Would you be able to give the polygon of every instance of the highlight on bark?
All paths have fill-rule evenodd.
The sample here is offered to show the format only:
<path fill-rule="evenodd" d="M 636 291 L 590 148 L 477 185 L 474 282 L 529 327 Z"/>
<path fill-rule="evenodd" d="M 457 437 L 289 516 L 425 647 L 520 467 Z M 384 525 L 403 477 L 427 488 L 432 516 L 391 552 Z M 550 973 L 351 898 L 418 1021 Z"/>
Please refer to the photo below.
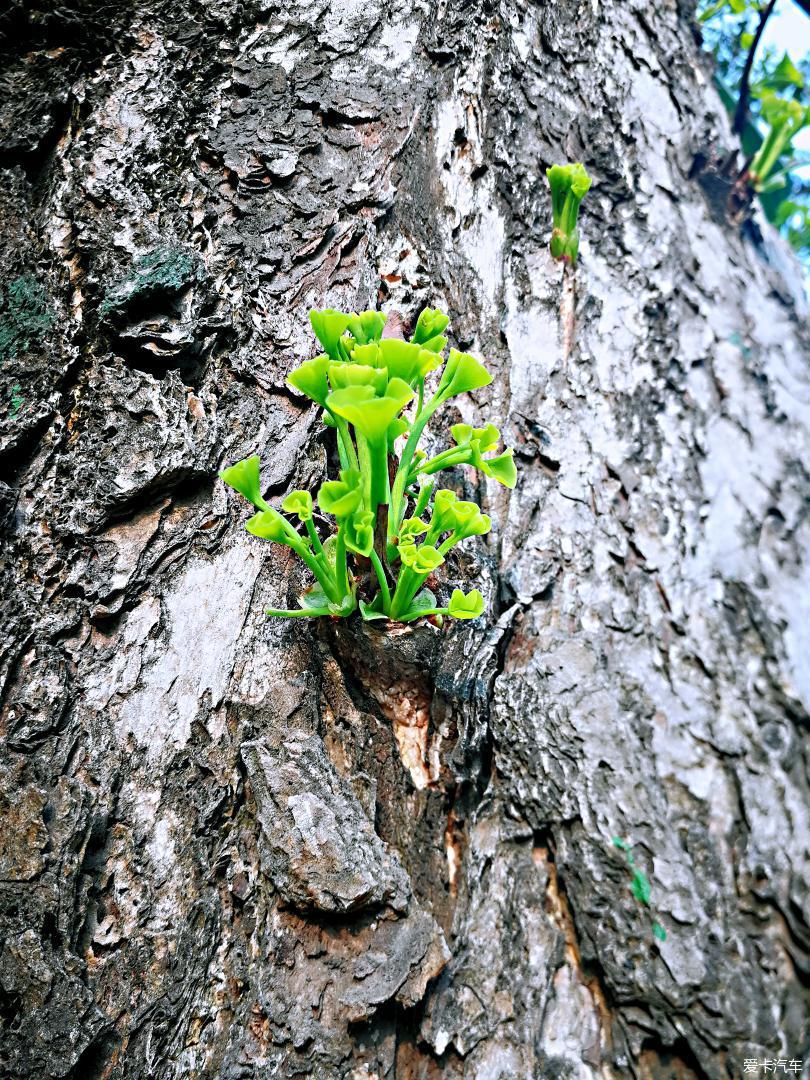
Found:
<path fill-rule="evenodd" d="M 572 264 L 576 262 L 579 245 L 579 235 L 577 226 L 579 207 L 592 182 L 581 162 L 562 165 L 552 165 L 546 172 L 550 184 L 552 201 L 553 228 L 550 246 L 551 254 L 554 259 Z"/>
<path fill-rule="evenodd" d="M 441 624 L 442 616 L 471 620 L 483 614 L 484 602 L 480 590 L 454 590 L 444 605 L 426 584 L 450 550 L 463 540 L 490 532 L 491 520 L 476 503 L 460 500 L 452 489 L 435 489 L 437 473 L 459 465 L 470 465 L 510 489 L 516 485 L 516 469 L 511 448 L 495 454 L 501 435 L 492 423 L 478 429 L 462 422 L 449 428 L 454 445 L 430 458 L 418 445 L 430 418 L 451 398 L 488 385 L 493 378 L 477 358 L 451 348 L 434 392 L 426 391 L 426 377 L 442 367 L 449 316 L 434 308 L 421 312 L 410 341 L 382 337 L 386 317 L 378 312 L 346 313 L 330 309 L 310 311 L 310 322 L 324 352 L 293 370 L 287 382 L 322 408 L 324 424 L 336 430 L 340 468 L 338 478 L 322 483 L 316 501 L 324 519 L 334 519 L 325 538 L 315 525 L 313 496 L 304 489 L 287 494 L 281 510 L 298 519 L 296 524 L 266 503 L 261 493 L 259 456 L 253 456 L 222 471 L 219 476 L 258 510 L 245 525 L 248 532 L 291 548 L 309 568 L 317 582 L 300 596 L 300 609 L 268 609 L 268 615 L 288 617 L 346 617 L 359 608 L 363 620 L 392 620 L 406 624 L 427 616 Z"/>

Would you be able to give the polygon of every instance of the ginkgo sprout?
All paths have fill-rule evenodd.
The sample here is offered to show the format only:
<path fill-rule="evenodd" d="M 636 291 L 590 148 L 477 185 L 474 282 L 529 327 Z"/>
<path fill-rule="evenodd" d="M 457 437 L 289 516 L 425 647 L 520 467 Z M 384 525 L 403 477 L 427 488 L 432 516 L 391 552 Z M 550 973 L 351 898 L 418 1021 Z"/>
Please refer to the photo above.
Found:
<path fill-rule="evenodd" d="M 269 609 L 268 614 L 287 617 L 346 616 L 358 609 L 365 620 L 386 619 L 407 623 L 423 617 L 473 619 L 484 613 L 482 592 L 454 590 L 446 605 L 439 604 L 428 582 L 453 547 L 472 537 L 486 535 L 492 524 L 475 503 L 463 501 L 450 489 L 436 489 L 436 473 L 466 464 L 510 489 L 516 485 L 516 469 L 511 448 L 497 452 L 501 434 L 492 423 L 479 428 L 457 423 L 449 429 L 454 445 L 429 458 L 419 446 L 424 429 L 437 410 L 452 397 L 489 385 L 493 378 L 475 357 L 451 348 L 445 362 L 447 315 L 436 309 L 423 309 L 410 340 L 382 337 L 386 317 L 380 312 L 345 313 L 327 309 L 310 311 L 310 322 L 324 353 L 299 365 L 288 377 L 289 384 L 321 407 L 323 422 L 335 430 L 340 468 L 338 478 L 324 481 L 314 499 L 307 490 L 291 491 L 281 503 L 282 513 L 268 505 L 261 493 L 259 458 L 254 455 L 222 471 L 221 478 L 257 508 L 245 527 L 251 534 L 290 547 L 309 568 L 317 582 L 300 597 L 300 609 Z M 438 369 L 432 394 L 426 384 Z M 331 520 L 331 527 L 324 531 L 320 523 Z"/>
<path fill-rule="evenodd" d="M 554 165 L 546 170 L 551 190 L 553 226 L 550 248 L 553 259 L 575 263 L 579 247 L 579 235 L 577 226 L 579 207 L 592 182 L 581 162 L 563 165 Z"/>

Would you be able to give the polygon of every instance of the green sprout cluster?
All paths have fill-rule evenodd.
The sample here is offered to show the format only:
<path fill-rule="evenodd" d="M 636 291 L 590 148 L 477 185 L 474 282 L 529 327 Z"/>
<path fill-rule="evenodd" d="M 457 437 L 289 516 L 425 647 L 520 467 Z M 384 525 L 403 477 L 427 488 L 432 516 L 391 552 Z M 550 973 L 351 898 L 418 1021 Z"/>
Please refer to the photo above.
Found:
<path fill-rule="evenodd" d="M 553 223 L 553 228 L 550 246 L 552 257 L 557 260 L 575 263 L 579 247 L 579 236 L 577 225 L 580 203 L 589 189 L 592 181 L 581 163 L 554 165 L 546 171 L 551 190 Z"/>
<path fill-rule="evenodd" d="M 258 455 L 241 461 L 220 473 L 223 480 L 247 499 L 258 510 L 245 525 L 249 533 L 288 546 L 306 563 L 318 583 L 300 596 L 301 609 L 269 609 L 271 616 L 349 616 L 357 607 L 365 620 L 386 619 L 407 623 L 426 616 L 472 619 L 482 614 L 484 605 L 481 592 L 454 590 L 447 606 L 440 606 L 427 583 L 451 549 L 469 537 L 488 534 L 492 523 L 474 502 L 461 501 L 451 489 L 436 489 L 437 474 L 456 465 L 470 465 L 512 489 L 517 473 L 511 449 L 496 454 L 500 431 L 490 423 L 479 429 L 462 423 L 449 428 L 454 444 L 431 458 L 419 446 L 424 429 L 437 410 L 453 397 L 488 385 L 493 378 L 475 357 L 451 348 L 445 362 L 447 315 L 433 308 L 422 311 L 410 340 L 382 337 L 386 317 L 378 312 L 346 313 L 330 309 L 310 311 L 310 323 L 324 352 L 293 370 L 287 382 L 322 408 L 323 422 L 336 431 L 340 477 L 322 483 L 315 500 L 306 490 L 291 491 L 281 503 L 283 514 L 269 506 L 262 497 Z M 432 394 L 426 386 L 429 375 L 442 369 Z"/>

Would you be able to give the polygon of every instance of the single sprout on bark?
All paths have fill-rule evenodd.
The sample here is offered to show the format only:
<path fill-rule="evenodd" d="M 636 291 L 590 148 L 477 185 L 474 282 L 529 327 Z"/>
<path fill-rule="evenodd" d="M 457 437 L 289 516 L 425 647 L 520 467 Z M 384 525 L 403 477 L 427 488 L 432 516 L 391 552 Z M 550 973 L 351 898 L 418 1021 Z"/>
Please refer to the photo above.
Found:
<path fill-rule="evenodd" d="M 331 525 L 326 536 L 316 529 L 311 492 L 294 490 L 282 500 L 282 511 L 298 520 L 294 523 L 266 503 L 261 494 L 258 455 L 226 468 L 219 476 L 258 510 L 245 525 L 250 534 L 290 547 L 310 569 L 317 583 L 300 597 L 300 609 L 270 609 L 267 614 L 287 617 L 346 616 L 358 609 L 365 620 L 389 619 L 407 623 L 423 617 L 473 619 L 484 613 L 482 593 L 455 589 L 445 606 L 426 585 L 452 548 L 470 537 L 488 534 L 492 522 L 475 503 L 460 500 L 451 489 L 435 489 L 437 472 L 467 464 L 510 489 L 516 485 L 516 469 L 511 448 L 497 453 L 501 433 L 492 423 L 480 428 L 458 423 L 449 429 L 454 444 L 431 458 L 418 446 L 424 429 L 435 412 L 450 398 L 488 385 L 493 379 L 479 360 L 452 348 L 444 361 L 448 317 L 437 308 L 422 311 L 410 341 L 382 337 L 386 317 L 379 312 L 345 313 L 329 309 L 310 312 L 311 325 L 324 353 L 299 365 L 288 377 L 288 383 L 321 407 L 324 424 L 335 429 L 340 467 L 338 479 L 324 481 L 316 495 L 318 508 Z M 433 392 L 426 386 L 430 375 L 442 368 Z"/>
<path fill-rule="evenodd" d="M 592 181 L 581 163 L 561 165 L 555 165 L 546 170 L 551 190 L 552 202 L 553 226 L 550 248 L 552 256 L 557 260 L 575 263 L 578 254 L 579 240 L 577 222 L 580 203 L 589 189 Z"/>

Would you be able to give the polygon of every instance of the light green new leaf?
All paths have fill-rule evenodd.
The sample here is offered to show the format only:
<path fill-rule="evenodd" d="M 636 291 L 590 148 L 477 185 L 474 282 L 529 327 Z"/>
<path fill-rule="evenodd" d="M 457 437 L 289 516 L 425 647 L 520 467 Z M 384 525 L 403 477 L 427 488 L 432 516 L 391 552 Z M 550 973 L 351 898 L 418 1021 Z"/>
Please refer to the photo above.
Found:
<path fill-rule="evenodd" d="M 455 519 L 452 513 L 452 508 L 458 501 L 456 493 L 448 489 L 440 489 L 435 493 L 429 530 L 430 538 L 435 539 L 443 532 L 452 531 L 455 523 Z"/>
<path fill-rule="evenodd" d="M 245 527 L 248 532 L 258 537 L 285 544 L 289 544 L 290 540 L 304 545 L 306 541 L 298 535 L 286 519 L 280 513 L 269 507 L 252 516 L 247 522 Z"/>
<path fill-rule="evenodd" d="M 398 438 L 410 429 L 410 423 L 403 417 L 399 417 L 389 425 L 387 435 L 388 448 L 389 452 L 393 453 L 396 440 Z"/>
<path fill-rule="evenodd" d="M 296 490 L 288 494 L 282 502 L 282 508 L 285 512 L 297 515 L 302 522 L 312 518 L 313 504 L 311 494 L 305 490 Z"/>
<path fill-rule="evenodd" d="M 437 336 L 442 334 L 449 324 L 449 317 L 439 309 L 425 308 L 420 314 L 411 339 L 412 342 L 428 347 L 427 343 Z"/>
<path fill-rule="evenodd" d="M 399 530 L 399 539 L 400 543 L 407 542 L 407 538 L 412 538 L 427 532 L 427 524 L 416 518 L 408 518 L 403 521 Z"/>
<path fill-rule="evenodd" d="M 458 542 L 471 536 L 486 535 L 491 529 L 491 520 L 488 515 L 482 514 L 476 504 L 459 501 L 452 507 L 450 512 L 455 519 L 455 534 Z"/>
<path fill-rule="evenodd" d="M 260 486 L 260 460 L 257 454 L 238 462 L 219 473 L 221 479 L 259 509 L 268 509 L 268 505 L 262 497 Z"/>
<path fill-rule="evenodd" d="M 389 377 L 400 379 L 414 387 L 429 372 L 440 366 L 441 361 L 435 352 L 425 349 L 420 345 L 394 338 L 382 339 L 379 344 L 380 364 L 388 369 Z"/>
<path fill-rule="evenodd" d="M 367 310 L 359 314 L 353 313 L 349 316 L 347 327 L 349 332 L 354 338 L 358 345 L 363 345 L 369 342 L 375 342 L 380 340 L 386 321 L 386 317 L 383 313 L 371 310 Z"/>
<path fill-rule="evenodd" d="M 479 450 L 483 453 L 496 447 L 500 437 L 499 429 L 490 423 L 482 428 L 474 428 L 470 425 L 461 423 L 451 426 L 451 434 L 455 442 L 460 446 L 468 445 L 475 440 L 478 444 Z"/>
<path fill-rule="evenodd" d="M 370 556 L 374 541 L 374 520 L 375 516 L 371 511 L 357 510 L 344 522 L 344 536 L 347 549 L 355 553 L 366 557 Z"/>
<path fill-rule="evenodd" d="M 451 426 L 451 433 L 457 444 L 461 447 L 469 446 L 470 452 L 469 463 L 508 488 L 514 488 L 516 482 L 517 472 L 513 457 L 513 452 L 510 448 L 500 455 L 487 458 L 483 457 L 484 452 L 495 448 L 501 435 L 493 424 L 488 424 L 483 428 L 473 428 L 465 423 Z"/>
<path fill-rule="evenodd" d="M 376 395 L 384 393 L 388 382 L 388 374 L 386 369 L 353 362 L 349 363 L 334 362 L 329 365 L 328 373 L 330 382 L 334 389 L 344 389 L 354 386 L 371 386 Z M 358 350 L 354 351 L 355 356 Z"/>
<path fill-rule="evenodd" d="M 401 542 L 399 546 L 400 558 L 404 565 L 418 574 L 428 574 L 444 563 L 444 558 L 434 547 L 424 544 L 417 547 L 411 539 L 409 543 Z"/>
<path fill-rule="evenodd" d="M 313 309 L 309 314 L 311 324 L 317 338 L 327 354 L 334 360 L 344 359 L 339 344 L 339 340 L 346 331 L 350 318 L 348 314 L 332 309 L 325 309 L 321 310 Z"/>
<path fill-rule="evenodd" d="M 370 442 L 379 443 L 387 437 L 388 428 L 414 394 L 410 387 L 400 379 L 394 377 L 389 383 L 384 395 L 377 398 L 371 386 L 355 386 L 335 391 L 327 398 L 327 405 L 335 413 L 348 421 Z"/>
<path fill-rule="evenodd" d="M 494 457 L 486 458 L 474 450 L 472 464 L 483 472 L 511 490 L 515 487 L 517 476 L 517 471 L 513 456 L 514 451 L 510 448 L 500 455 Z"/>
<path fill-rule="evenodd" d="M 465 595 L 460 589 L 454 589 L 448 607 L 448 613 L 453 617 L 459 619 L 473 619 L 478 617 L 484 612 L 484 601 L 481 592 L 475 588 Z"/>
<path fill-rule="evenodd" d="M 492 382 L 492 377 L 482 364 L 469 354 L 459 352 L 451 348 L 447 363 L 444 369 L 438 391 L 439 397 L 443 400 L 488 385 Z"/>
<path fill-rule="evenodd" d="M 321 485 L 317 497 L 319 506 L 323 511 L 340 519 L 347 517 L 357 509 L 362 499 L 362 482 L 360 473 L 355 470 L 347 469 L 340 472 L 340 479 L 336 481 L 328 481 Z"/>
<path fill-rule="evenodd" d="M 313 359 L 305 361 L 290 373 L 287 378 L 287 382 L 292 386 L 323 407 L 330 389 L 327 379 L 327 373 L 331 362 L 329 355 L 321 354 Z"/>
<path fill-rule="evenodd" d="M 591 179 L 581 163 L 555 165 L 546 170 L 551 190 L 553 226 L 551 241 L 551 254 L 556 259 L 565 259 L 575 262 L 578 253 L 579 241 L 577 226 L 578 214 L 581 201 L 591 186 Z"/>

